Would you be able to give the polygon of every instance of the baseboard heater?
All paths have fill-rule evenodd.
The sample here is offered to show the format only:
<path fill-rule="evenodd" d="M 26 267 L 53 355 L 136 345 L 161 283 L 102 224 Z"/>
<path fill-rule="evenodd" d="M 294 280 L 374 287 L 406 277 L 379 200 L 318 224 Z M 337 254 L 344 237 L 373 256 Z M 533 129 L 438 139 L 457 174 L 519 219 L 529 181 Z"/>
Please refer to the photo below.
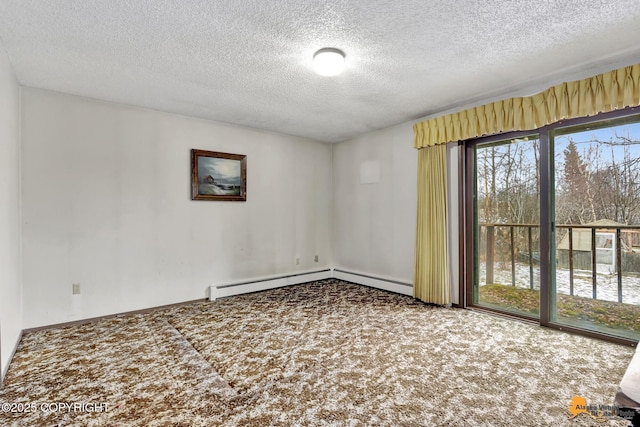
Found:
<path fill-rule="evenodd" d="M 390 279 L 379 278 L 374 276 L 358 273 L 350 272 L 338 269 L 333 269 L 333 277 L 339 279 L 363 285 L 388 291 L 400 294 L 411 296 L 413 295 L 413 285 L 409 283 L 399 281 Z"/>
<path fill-rule="evenodd" d="M 213 301 L 219 298 L 271 289 L 298 284 L 319 280 L 327 279 L 332 277 L 331 268 L 323 270 L 266 278 L 214 286 L 209 286 L 209 300 Z"/>

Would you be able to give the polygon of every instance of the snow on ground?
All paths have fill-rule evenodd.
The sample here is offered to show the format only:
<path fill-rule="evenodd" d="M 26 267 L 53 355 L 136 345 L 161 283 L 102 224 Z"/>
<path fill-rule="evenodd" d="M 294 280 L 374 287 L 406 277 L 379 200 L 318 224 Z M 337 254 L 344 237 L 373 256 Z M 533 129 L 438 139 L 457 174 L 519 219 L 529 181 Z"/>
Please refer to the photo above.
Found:
<path fill-rule="evenodd" d="M 617 274 L 597 274 L 597 299 L 618 302 L 618 289 Z M 631 276 L 622 274 L 622 303 L 640 305 L 640 277 Z M 592 284 L 591 271 L 574 270 L 574 296 L 592 298 Z M 516 287 L 530 288 L 530 272 L 528 264 L 516 263 Z M 508 263 L 505 269 L 497 262 L 494 268 L 494 282 L 507 285 L 511 285 L 511 267 Z M 557 292 L 569 295 L 569 269 L 556 269 Z M 540 279 L 539 266 L 534 266 L 533 275 L 534 289 L 539 289 Z M 486 285 L 486 269 L 483 262 L 480 266 L 480 286 Z"/>

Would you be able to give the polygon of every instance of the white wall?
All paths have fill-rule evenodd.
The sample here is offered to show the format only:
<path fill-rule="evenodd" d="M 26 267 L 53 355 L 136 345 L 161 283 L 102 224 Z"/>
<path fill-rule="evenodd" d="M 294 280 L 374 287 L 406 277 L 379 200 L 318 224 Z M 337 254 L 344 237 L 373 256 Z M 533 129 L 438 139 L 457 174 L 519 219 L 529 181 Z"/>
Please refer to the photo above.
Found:
<path fill-rule="evenodd" d="M 334 195 L 333 232 L 334 266 L 351 272 L 362 273 L 409 283 L 413 283 L 413 272 L 415 245 L 417 174 L 417 154 L 413 146 L 413 131 L 410 124 L 403 124 L 367 134 L 334 146 L 333 159 L 333 185 Z M 361 184 L 361 167 L 366 170 L 379 162 L 379 182 Z"/>
<path fill-rule="evenodd" d="M 414 269 L 417 196 L 417 152 L 413 147 L 413 122 L 407 122 L 396 126 L 372 132 L 334 146 L 333 159 L 333 188 L 334 192 L 333 227 L 333 244 L 334 266 L 339 269 L 412 284 Z M 458 196 L 458 148 L 450 143 L 448 147 L 449 225 L 451 245 L 450 250 L 452 280 L 453 302 L 458 302 L 458 214 L 457 210 Z M 379 167 L 378 182 L 362 183 L 361 177 L 365 182 L 374 181 L 377 163 Z"/>
<path fill-rule="evenodd" d="M 206 288 L 214 284 L 326 268 L 330 261 L 331 197 L 331 146 L 308 140 L 23 87 L 22 109 L 23 255 L 24 328 L 28 328 L 207 297 Z M 190 149 L 194 148 L 247 155 L 247 202 L 190 201 Z M 81 284 L 81 295 L 72 295 L 72 283 Z M 321 262 L 312 261 L 317 253 Z"/>
<path fill-rule="evenodd" d="M 0 45 L 0 366 L 0 375 L 4 375 L 12 354 L 18 342 L 22 328 L 22 313 L 20 251 L 20 149 L 19 137 L 20 87 L 4 49 Z"/>

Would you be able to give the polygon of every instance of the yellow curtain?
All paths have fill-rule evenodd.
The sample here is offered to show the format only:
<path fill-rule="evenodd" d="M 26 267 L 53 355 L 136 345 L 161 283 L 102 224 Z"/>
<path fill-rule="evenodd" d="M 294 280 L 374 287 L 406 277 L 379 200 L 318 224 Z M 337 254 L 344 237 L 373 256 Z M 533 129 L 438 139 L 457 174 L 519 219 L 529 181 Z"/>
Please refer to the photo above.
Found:
<path fill-rule="evenodd" d="M 512 98 L 424 121 L 414 125 L 415 137 L 414 144 L 415 148 L 420 148 L 504 132 L 522 130 L 532 130 L 568 118 L 582 117 L 632 106 L 640 106 L 640 64 L 615 70 L 582 80 L 564 83 L 550 88 L 538 94 L 528 97 Z"/>
<path fill-rule="evenodd" d="M 426 302 L 441 305 L 449 305 L 451 301 L 451 285 L 448 246 L 447 210 L 446 201 L 447 197 L 446 164 L 446 145 L 442 144 L 435 146 L 421 149 L 418 153 L 418 194 L 416 248 L 415 270 L 414 277 L 414 297 Z"/>

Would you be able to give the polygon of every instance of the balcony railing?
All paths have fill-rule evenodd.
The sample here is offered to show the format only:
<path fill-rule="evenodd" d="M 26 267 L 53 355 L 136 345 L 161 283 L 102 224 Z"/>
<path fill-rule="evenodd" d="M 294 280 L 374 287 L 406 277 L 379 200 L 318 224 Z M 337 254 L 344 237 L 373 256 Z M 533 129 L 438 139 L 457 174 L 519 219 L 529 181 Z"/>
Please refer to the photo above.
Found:
<path fill-rule="evenodd" d="M 623 271 L 640 273 L 640 226 L 635 226 L 599 224 L 600 225 L 556 225 L 556 265 L 561 263 L 567 266 L 569 271 L 569 294 L 574 296 L 574 281 L 577 263 L 580 271 L 590 269 L 592 298 L 597 300 L 598 292 L 598 274 L 599 258 L 607 258 L 606 266 L 611 267 L 608 273 L 617 275 L 617 301 L 623 303 Z M 485 236 L 486 284 L 494 284 L 494 269 L 496 258 L 496 235 L 502 244 L 507 243 L 509 249 L 507 255 L 511 268 L 511 285 L 516 287 L 516 260 L 527 261 L 529 268 L 529 288 L 534 290 L 534 264 L 539 263 L 539 252 L 533 248 L 539 247 L 539 224 L 529 224 L 491 223 L 493 224 L 479 224 L 480 234 Z M 521 230 L 525 230 L 523 240 Z M 516 242 L 516 233 L 519 235 Z M 502 259 L 504 263 L 504 250 Z M 534 229 L 536 237 L 534 240 Z"/>

